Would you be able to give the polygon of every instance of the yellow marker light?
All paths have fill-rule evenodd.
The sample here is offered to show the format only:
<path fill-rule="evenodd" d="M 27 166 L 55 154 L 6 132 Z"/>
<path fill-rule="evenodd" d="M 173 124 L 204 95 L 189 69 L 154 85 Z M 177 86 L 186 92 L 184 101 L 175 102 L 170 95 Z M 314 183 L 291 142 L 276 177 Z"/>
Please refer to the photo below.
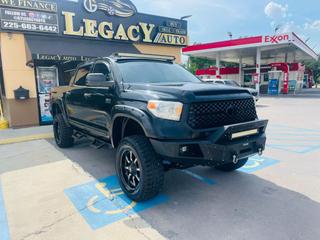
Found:
<path fill-rule="evenodd" d="M 176 110 L 176 114 L 180 116 L 181 116 L 183 109 L 183 105 L 179 106 L 177 106 Z"/>
<path fill-rule="evenodd" d="M 159 118 L 169 120 L 176 121 L 180 121 L 183 110 L 183 104 L 179 102 L 161 101 L 155 100 L 151 100 L 150 102 L 149 100 L 147 107 L 150 112 L 155 116 Z"/>
<path fill-rule="evenodd" d="M 154 102 L 149 102 L 148 105 L 148 109 L 151 110 L 156 110 L 157 106 L 158 105 Z"/>

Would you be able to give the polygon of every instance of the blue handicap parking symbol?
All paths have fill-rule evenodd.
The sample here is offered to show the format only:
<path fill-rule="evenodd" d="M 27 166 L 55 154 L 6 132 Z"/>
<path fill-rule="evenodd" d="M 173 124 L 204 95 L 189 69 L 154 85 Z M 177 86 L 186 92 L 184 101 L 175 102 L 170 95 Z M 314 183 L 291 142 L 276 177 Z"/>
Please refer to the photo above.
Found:
<path fill-rule="evenodd" d="M 126 196 L 121 189 L 116 176 L 112 176 L 104 179 L 95 181 L 82 185 L 73 187 L 65 190 L 65 193 L 89 225 L 95 230 L 118 221 L 127 218 L 147 209 L 168 201 L 168 197 L 164 195 L 160 195 L 154 199 L 141 203 L 134 202 L 127 197 Z"/>
<path fill-rule="evenodd" d="M 257 156 L 249 158 L 249 159 L 246 165 L 240 169 L 238 170 L 247 173 L 252 173 L 259 170 L 269 167 L 276 164 L 280 162 L 280 161 L 265 157 L 260 157 Z"/>

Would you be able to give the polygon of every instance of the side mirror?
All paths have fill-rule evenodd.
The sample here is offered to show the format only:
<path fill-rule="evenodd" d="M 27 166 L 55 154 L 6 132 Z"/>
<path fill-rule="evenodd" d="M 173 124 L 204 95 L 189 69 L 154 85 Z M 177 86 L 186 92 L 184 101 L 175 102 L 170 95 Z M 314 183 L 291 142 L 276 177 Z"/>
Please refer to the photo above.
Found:
<path fill-rule="evenodd" d="M 91 73 L 87 75 L 86 80 L 86 85 L 90 87 L 110 87 L 115 83 L 112 81 L 107 81 L 107 79 L 105 75 L 101 73 Z"/>

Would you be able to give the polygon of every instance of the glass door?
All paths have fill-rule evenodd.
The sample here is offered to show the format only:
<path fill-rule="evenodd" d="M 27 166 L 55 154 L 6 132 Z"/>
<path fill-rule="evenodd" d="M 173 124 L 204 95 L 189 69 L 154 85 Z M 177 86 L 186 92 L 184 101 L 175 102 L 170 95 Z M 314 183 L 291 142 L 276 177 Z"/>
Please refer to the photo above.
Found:
<path fill-rule="evenodd" d="M 50 104 L 50 93 L 53 88 L 58 87 L 59 84 L 58 79 L 58 68 L 54 66 L 52 67 L 40 67 L 40 66 L 36 68 L 37 82 L 38 93 L 40 116 L 40 121 L 41 125 L 51 124 L 53 120 L 52 116 L 49 110 Z"/>

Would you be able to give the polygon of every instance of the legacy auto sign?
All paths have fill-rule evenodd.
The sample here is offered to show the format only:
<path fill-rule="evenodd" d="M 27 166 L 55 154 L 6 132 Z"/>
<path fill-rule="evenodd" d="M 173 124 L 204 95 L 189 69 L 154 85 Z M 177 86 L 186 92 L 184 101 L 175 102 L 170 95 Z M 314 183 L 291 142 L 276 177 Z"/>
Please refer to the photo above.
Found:
<path fill-rule="evenodd" d="M 67 0 L 54 2 L 50 1 L 30 0 L 0 0 L 1 24 L 2 31 L 8 30 L 26 32 L 49 33 L 64 36 L 114 41 L 137 42 L 183 46 L 187 45 L 187 22 L 175 19 L 161 17 L 138 13 L 134 4 L 129 0 Z"/>

